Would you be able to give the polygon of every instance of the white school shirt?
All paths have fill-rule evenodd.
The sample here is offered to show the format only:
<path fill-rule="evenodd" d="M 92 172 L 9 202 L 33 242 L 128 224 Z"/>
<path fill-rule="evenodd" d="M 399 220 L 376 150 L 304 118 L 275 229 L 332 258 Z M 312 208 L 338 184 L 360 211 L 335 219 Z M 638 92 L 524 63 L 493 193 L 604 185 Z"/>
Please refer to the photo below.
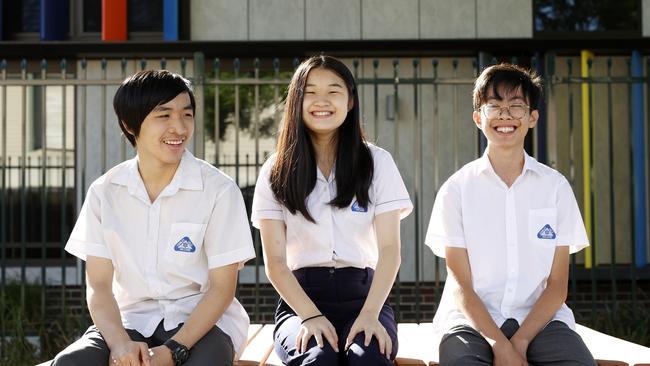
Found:
<path fill-rule="evenodd" d="M 467 248 L 474 290 L 483 302 L 492 318 L 499 327 L 509 318 L 515 318 L 521 325 L 545 288 L 550 273 L 556 246 L 570 246 L 570 252 L 574 253 L 588 246 L 588 239 L 575 197 L 568 181 L 557 171 L 538 162 L 524 152 L 525 158 L 522 172 L 509 189 L 495 173 L 487 155 L 467 164 L 447 180 L 437 194 L 425 242 L 437 256 L 445 258 L 445 247 Z M 459 285 L 448 275 L 440 304 L 433 321 L 437 335 L 447 332 L 451 327 L 462 324 L 471 325 L 456 305 L 452 290 Z M 571 310 L 564 303 L 552 319 L 566 323 L 571 329 L 575 329 L 575 320 Z"/>
<path fill-rule="evenodd" d="M 335 171 L 331 172 L 329 179 L 325 178 L 318 168 L 315 187 L 307 198 L 307 209 L 317 223 L 310 222 L 298 212 L 293 214 L 276 200 L 272 192 L 269 181 L 270 171 L 275 161 L 275 154 L 268 159 L 260 170 L 253 201 L 251 222 L 259 229 L 260 220 L 269 219 L 284 221 L 286 228 L 286 246 L 287 266 L 292 270 L 308 267 L 337 267 L 375 268 L 378 260 L 378 248 L 374 220 L 375 216 L 393 210 L 400 210 L 400 219 L 406 217 L 412 210 L 413 206 L 396 165 L 389 152 L 368 143 L 373 158 L 374 166 L 374 174 L 369 191 L 370 203 L 366 209 L 359 207 L 355 197 L 349 207 L 337 208 L 327 203 L 336 197 L 336 188 Z"/>
<path fill-rule="evenodd" d="M 83 260 L 90 256 L 110 259 L 114 267 L 113 291 L 125 329 L 134 329 L 146 337 L 150 337 L 163 318 L 165 330 L 171 330 L 187 320 L 207 290 L 209 270 L 235 263 L 241 264 L 255 256 L 241 192 L 235 182 L 223 173 L 206 162 L 195 158 L 189 151 L 185 151 L 173 179 L 152 204 L 138 170 L 138 157 L 133 158 L 118 165 L 96 180 L 90 187 L 77 221 L 65 248 L 69 252 Z M 241 304 L 235 298 L 216 324 L 231 337 L 235 351 L 239 354 L 246 342 L 249 318 Z"/>

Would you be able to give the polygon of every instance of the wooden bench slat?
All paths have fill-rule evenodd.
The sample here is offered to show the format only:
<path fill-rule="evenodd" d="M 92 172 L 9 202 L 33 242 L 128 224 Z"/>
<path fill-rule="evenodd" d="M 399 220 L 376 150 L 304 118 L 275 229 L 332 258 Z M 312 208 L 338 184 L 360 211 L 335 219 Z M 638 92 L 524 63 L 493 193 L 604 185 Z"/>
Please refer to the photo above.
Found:
<path fill-rule="evenodd" d="M 240 359 L 236 364 L 237 366 L 264 365 L 264 363 L 273 349 L 273 325 L 267 325 L 262 327 L 249 342 Z"/>

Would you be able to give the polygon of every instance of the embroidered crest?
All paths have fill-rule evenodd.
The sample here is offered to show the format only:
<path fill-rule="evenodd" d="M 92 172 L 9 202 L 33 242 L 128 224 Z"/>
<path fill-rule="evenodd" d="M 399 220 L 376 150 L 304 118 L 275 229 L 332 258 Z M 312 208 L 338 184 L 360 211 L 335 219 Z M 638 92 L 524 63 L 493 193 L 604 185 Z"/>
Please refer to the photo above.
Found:
<path fill-rule="evenodd" d="M 549 224 L 547 224 L 537 233 L 537 237 L 540 239 L 555 239 L 556 235 L 554 231 Z"/>
<path fill-rule="evenodd" d="M 366 208 L 362 207 L 357 203 L 359 202 L 355 200 L 351 206 L 351 210 L 354 212 L 366 212 L 369 210 Z"/>
<path fill-rule="evenodd" d="M 184 252 L 191 253 L 196 251 L 196 247 L 189 238 L 190 237 L 184 236 L 179 242 L 175 244 L 174 249 L 175 251 L 180 252 Z"/>

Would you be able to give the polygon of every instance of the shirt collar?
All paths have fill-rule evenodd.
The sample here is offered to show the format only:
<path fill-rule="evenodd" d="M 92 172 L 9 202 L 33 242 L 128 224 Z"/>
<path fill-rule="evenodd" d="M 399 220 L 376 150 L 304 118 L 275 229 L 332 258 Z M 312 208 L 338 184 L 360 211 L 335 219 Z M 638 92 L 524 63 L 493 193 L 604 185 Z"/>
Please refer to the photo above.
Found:
<path fill-rule="evenodd" d="M 185 150 L 174 176 L 166 188 L 161 192 L 161 196 L 170 196 L 175 194 L 179 189 L 192 190 L 203 190 L 203 182 L 200 163 L 197 160 L 188 150 Z M 111 183 L 119 185 L 126 186 L 130 194 L 137 196 L 143 195 L 147 198 L 146 190 L 138 169 L 139 158 L 137 155 L 132 159 L 128 160 L 125 164 L 124 168 L 117 171 L 110 180 Z"/>
<path fill-rule="evenodd" d="M 524 150 L 524 165 L 522 171 L 522 175 L 528 170 L 532 171 L 539 174 L 543 174 L 540 164 L 537 160 L 530 156 Z M 479 175 L 484 172 L 487 171 L 494 173 L 494 170 L 488 157 L 487 149 L 479 159 L 477 166 L 476 174 Z"/>

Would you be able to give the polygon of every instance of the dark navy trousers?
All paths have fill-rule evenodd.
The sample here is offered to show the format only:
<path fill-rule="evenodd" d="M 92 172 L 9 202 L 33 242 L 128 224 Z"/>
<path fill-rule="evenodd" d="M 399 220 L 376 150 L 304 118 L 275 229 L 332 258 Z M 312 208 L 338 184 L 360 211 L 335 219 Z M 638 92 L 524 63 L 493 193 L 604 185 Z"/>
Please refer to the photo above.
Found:
<path fill-rule="evenodd" d="M 340 268 L 311 267 L 297 270 L 293 272 L 305 292 L 323 314 L 333 325 L 337 331 L 339 353 L 336 353 L 324 338 L 324 348 L 318 347 L 314 337 L 310 338 L 306 353 L 299 353 L 295 346 L 295 339 L 301 327 L 301 318 L 281 299 L 276 312 L 274 336 L 276 353 L 286 365 L 330 365 L 392 365 L 398 348 L 397 327 L 392 309 L 386 301 L 379 315 L 379 321 L 385 328 L 392 341 L 392 351 L 389 361 L 379 350 L 379 344 L 374 336 L 368 348 L 364 346 L 364 333 L 357 334 L 348 350 L 344 349 L 347 336 L 365 302 L 372 282 L 374 271 L 370 268 L 362 269 L 350 267 Z"/>

